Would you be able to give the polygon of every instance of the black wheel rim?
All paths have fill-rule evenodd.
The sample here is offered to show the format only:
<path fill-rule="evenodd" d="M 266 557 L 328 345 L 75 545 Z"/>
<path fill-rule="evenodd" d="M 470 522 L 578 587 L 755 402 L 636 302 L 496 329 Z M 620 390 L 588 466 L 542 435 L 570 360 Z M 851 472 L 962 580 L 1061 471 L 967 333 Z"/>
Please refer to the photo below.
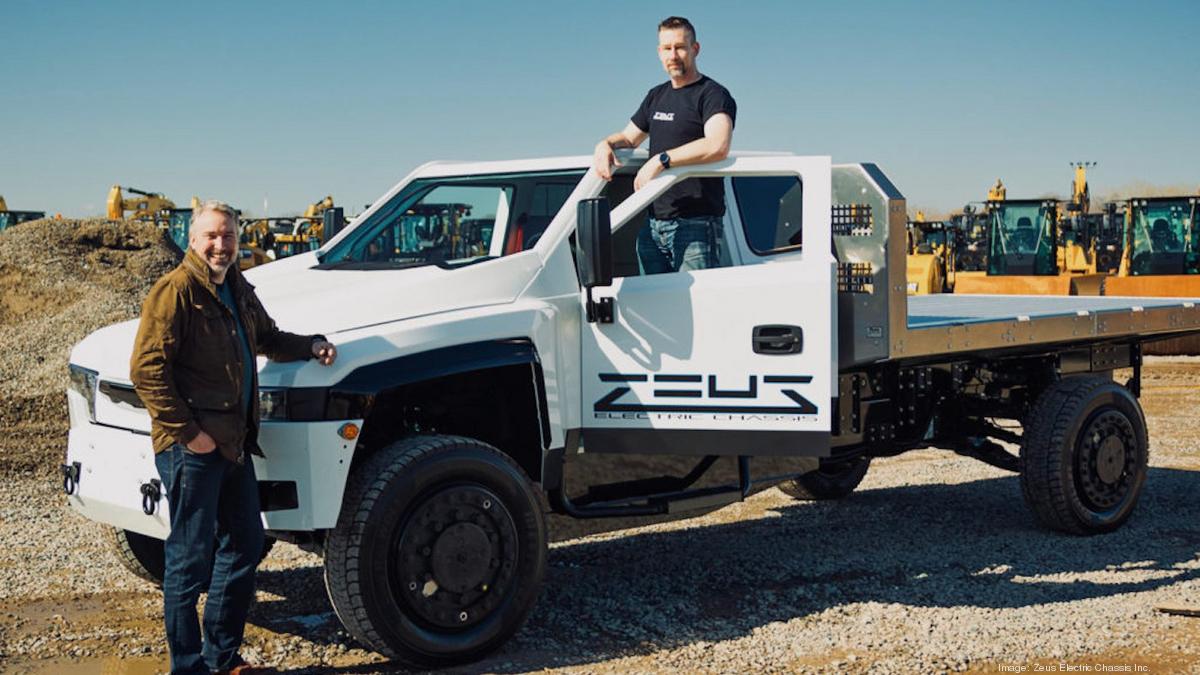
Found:
<path fill-rule="evenodd" d="M 1094 414 L 1079 437 L 1075 468 L 1075 478 L 1083 503 L 1094 512 L 1109 511 L 1119 506 L 1130 494 L 1134 486 L 1139 451 L 1136 432 L 1130 420 L 1121 412 L 1114 410 L 1106 410 Z"/>
<path fill-rule="evenodd" d="M 440 631 L 470 628 L 484 619 L 500 605 L 510 589 L 517 569 L 518 537 L 511 513 L 493 492 L 479 485 L 454 485 L 432 491 L 415 503 L 394 540 L 388 570 L 396 603 L 419 623 Z"/>

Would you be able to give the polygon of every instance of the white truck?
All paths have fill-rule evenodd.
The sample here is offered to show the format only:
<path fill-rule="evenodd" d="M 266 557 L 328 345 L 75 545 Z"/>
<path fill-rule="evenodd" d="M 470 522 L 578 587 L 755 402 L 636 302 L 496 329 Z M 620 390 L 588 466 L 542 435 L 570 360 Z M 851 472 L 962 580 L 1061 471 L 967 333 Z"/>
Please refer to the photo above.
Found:
<path fill-rule="evenodd" d="M 259 362 L 262 456 L 254 459 L 268 534 L 323 554 L 328 595 L 341 622 L 361 643 L 413 666 L 435 666 L 478 659 L 512 636 L 534 605 L 547 560 L 546 508 L 578 518 L 653 515 L 714 508 L 776 483 L 797 498 L 835 499 L 853 491 L 873 458 L 931 446 L 952 449 L 1019 473 L 1025 500 L 1043 525 L 1070 533 L 1093 534 L 1116 529 L 1132 514 L 1146 475 L 1148 441 L 1138 398 L 1142 341 L 1200 331 L 1200 308 L 1185 298 L 907 296 L 905 275 L 905 200 L 874 164 L 831 165 L 829 157 L 742 153 L 716 164 L 671 169 L 634 193 L 631 180 L 646 153 L 623 153 L 623 168 L 610 184 L 588 171 L 589 157 L 474 163 L 431 163 L 417 169 L 320 249 L 246 272 L 269 312 L 284 330 L 325 334 L 340 347 L 337 364 Z M 127 364 L 136 321 L 99 329 L 71 353 L 70 434 L 61 476 L 71 507 L 109 528 L 128 567 L 148 578 L 160 577 L 168 508 L 153 462 L 148 415 L 131 387 Z M 652 200 L 674 182 L 698 176 L 721 176 L 727 189 L 718 269 L 640 276 L 634 244 Z M 600 483 L 577 468 L 599 456 L 632 474 Z M 639 475 L 634 455 L 687 463 L 676 475 Z M 719 461 L 736 468 L 728 485 L 704 482 Z M 764 476 L 761 466 L 789 463 L 787 471 Z M 1133 368 L 1128 383 L 1112 380 L 1118 368 Z M 1019 456 L 997 441 L 1020 445 Z"/>

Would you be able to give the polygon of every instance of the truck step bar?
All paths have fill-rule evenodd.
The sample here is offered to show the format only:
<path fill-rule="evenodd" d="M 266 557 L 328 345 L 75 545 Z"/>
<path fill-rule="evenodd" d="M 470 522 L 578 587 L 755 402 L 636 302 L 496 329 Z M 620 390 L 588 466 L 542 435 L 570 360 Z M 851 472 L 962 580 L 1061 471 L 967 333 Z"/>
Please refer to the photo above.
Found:
<path fill-rule="evenodd" d="M 550 491 L 548 497 L 553 508 L 560 513 L 583 519 L 673 514 L 694 510 L 714 508 L 745 500 L 755 485 L 771 484 L 805 475 L 800 473 L 773 476 L 756 480 L 751 477 L 750 456 L 738 456 L 738 484 L 691 489 L 660 490 L 665 486 L 691 486 L 715 464 L 716 456 L 706 456 L 684 477 L 667 476 L 590 487 L 586 495 L 573 502 L 562 488 Z M 639 488 L 650 490 L 637 494 Z M 601 495 L 610 498 L 600 500 Z"/>

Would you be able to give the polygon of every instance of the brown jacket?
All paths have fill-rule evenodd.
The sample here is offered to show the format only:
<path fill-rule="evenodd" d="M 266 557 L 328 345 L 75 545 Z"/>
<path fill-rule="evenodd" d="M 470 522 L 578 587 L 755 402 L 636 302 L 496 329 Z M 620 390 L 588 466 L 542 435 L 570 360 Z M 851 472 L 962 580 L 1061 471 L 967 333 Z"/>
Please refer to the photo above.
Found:
<path fill-rule="evenodd" d="M 189 248 L 181 264 L 157 281 L 145 299 L 130 364 L 131 377 L 137 393 L 152 417 L 152 443 L 156 453 L 169 449 L 174 443 L 187 444 L 203 430 L 213 438 L 221 454 L 232 461 L 242 461 L 243 447 L 256 453 L 259 409 L 257 390 L 257 368 L 252 366 L 255 381 L 243 385 L 242 353 L 230 310 L 218 299 L 216 286 L 209 280 L 207 264 Z M 302 336 L 279 330 L 235 265 L 226 275 L 239 310 L 242 327 L 252 353 L 264 355 L 277 362 L 312 358 L 312 342 L 322 336 Z M 251 386 L 251 418 L 247 421 L 241 398 L 242 386 Z"/>

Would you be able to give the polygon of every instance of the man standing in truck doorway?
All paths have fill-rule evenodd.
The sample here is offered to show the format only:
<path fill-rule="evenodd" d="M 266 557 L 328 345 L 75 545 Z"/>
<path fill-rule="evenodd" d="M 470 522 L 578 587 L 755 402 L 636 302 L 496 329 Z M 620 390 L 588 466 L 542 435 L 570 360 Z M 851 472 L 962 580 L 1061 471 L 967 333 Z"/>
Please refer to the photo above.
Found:
<path fill-rule="evenodd" d="M 649 136 L 649 159 L 635 177 L 634 189 L 640 189 L 667 168 L 720 161 L 728 156 L 736 114 L 736 103 L 727 89 L 698 71 L 696 63 L 700 48 L 693 25 L 684 17 L 673 16 L 663 20 L 658 27 L 658 55 L 670 79 L 650 90 L 623 130 L 602 139 L 594 149 L 594 169 L 601 178 L 611 181 L 613 168 L 619 165 L 613 150 L 621 148 L 636 148 Z M 650 224 L 638 234 L 637 251 L 644 274 L 704 269 L 719 266 L 716 240 L 725 208 L 723 178 L 692 178 L 674 185 L 652 202 Z"/>
<path fill-rule="evenodd" d="M 239 655 L 247 612 L 254 595 L 254 573 L 265 545 L 256 478 L 249 452 L 257 452 L 259 408 L 255 354 L 261 354 L 277 361 L 312 359 L 329 366 L 336 359 L 337 349 L 322 336 L 292 334 L 278 329 L 238 270 L 238 219 L 236 211 L 222 202 L 208 201 L 195 208 L 189 232 L 189 246 L 182 263 L 155 283 L 144 302 L 130 363 L 131 379 L 150 416 L 155 461 L 169 504 L 170 531 L 165 543 L 164 616 L 172 673 L 242 672 L 249 669 Z M 198 595 L 208 591 L 201 632 L 196 613 Z"/>

